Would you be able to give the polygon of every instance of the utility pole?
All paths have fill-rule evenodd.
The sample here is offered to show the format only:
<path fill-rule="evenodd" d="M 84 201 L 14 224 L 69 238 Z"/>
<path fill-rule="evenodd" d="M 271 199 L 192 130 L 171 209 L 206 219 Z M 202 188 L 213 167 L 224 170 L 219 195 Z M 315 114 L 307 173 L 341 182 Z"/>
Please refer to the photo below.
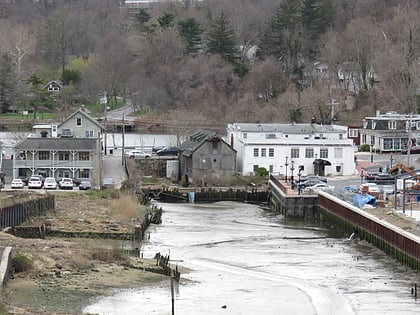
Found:
<path fill-rule="evenodd" d="M 325 104 L 329 106 L 330 106 L 331 110 L 330 108 L 330 124 L 333 124 L 334 118 L 334 114 L 335 116 L 334 110 L 336 105 L 339 105 L 339 102 L 335 102 L 337 101 L 333 98 L 332 98 L 330 103 Z"/>
<path fill-rule="evenodd" d="M 125 119 L 124 121 L 125 117 L 123 112 L 122 121 L 122 165 L 125 165 L 125 157 L 124 159 L 125 153 Z"/>
<path fill-rule="evenodd" d="M 104 153 L 106 156 L 107 152 L 107 95 L 105 90 L 103 98 L 102 96 L 99 103 L 104 104 L 104 125 L 105 129 L 104 136 Z"/>
<path fill-rule="evenodd" d="M 412 137 L 412 114 L 410 114 L 410 117 L 408 129 L 408 135 L 407 152 L 407 167 L 410 167 L 411 165 L 411 157 Z"/>

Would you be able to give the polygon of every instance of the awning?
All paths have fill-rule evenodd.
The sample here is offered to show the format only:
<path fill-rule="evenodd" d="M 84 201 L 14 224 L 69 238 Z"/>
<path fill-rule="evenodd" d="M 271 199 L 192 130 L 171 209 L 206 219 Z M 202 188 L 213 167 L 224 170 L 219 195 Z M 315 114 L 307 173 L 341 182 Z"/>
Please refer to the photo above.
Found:
<path fill-rule="evenodd" d="M 329 160 L 319 159 L 315 159 L 313 162 L 313 164 L 325 166 L 331 166 L 331 162 L 327 161 Z"/>

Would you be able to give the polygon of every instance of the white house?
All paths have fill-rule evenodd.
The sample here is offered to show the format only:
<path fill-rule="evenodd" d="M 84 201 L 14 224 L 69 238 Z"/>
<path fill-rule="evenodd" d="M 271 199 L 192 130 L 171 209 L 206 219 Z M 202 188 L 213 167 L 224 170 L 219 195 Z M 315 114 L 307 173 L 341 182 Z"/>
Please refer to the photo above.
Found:
<path fill-rule="evenodd" d="M 363 127 L 360 131 L 361 135 L 361 145 L 365 144 L 369 144 L 374 151 L 383 152 L 396 152 L 401 151 L 407 148 L 410 139 L 414 142 L 418 143 L 420 139 L 420 115 L 398 114 L 395 112 L 388 112 L 382 115 L 378 110 L 375 116 L 365 117 L 363 121 Z"/>
<path fill-rule="evenodd" d="M 301 124 L 269 124 L 247 123 L 234 123 L 228 125 L 226 141 L 237 151 L 237 172 L 244 175 L 252 175 L 260 166 L 265 168 L 272 174 L 282 174 L 289 177 L 298 175 L 299 171 L 302 176 L 311 174 L 324 175 L 353 175 L 355 171 L 353 140 L 348 138 L 347 127 L 335 125 Z"/>

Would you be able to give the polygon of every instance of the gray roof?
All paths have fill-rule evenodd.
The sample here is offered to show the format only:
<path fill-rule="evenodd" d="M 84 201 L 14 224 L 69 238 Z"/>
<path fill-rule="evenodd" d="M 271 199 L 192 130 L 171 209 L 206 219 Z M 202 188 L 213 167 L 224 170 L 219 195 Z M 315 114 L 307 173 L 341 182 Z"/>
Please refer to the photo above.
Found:
<path fill-rule="evenodd" d="M 97 149 L 97 143 L 98 139 L 90 138 L 28 138 L 15 146 L 15 150 L 31 150 L 38 151 L 42 150 L 49 151 L 47 150 L 68 151 L 92 151 Z"/>
<path fill-rule="evenodd" d="M 235 123 L 234 125 L 238 126 L 242 132 L 271 132 L 276 133 L 280 132 L 288 134 L 301 134 L 324 133 L 331 133 L 344 132 L 346 131 L 344 126 L 328 125 L 311 124 L 307 123 L 281 124 L 269 124 L 247 123 Z"/>
<path fill-rule="evenodd" d="M 205 142 L 214 137 L 217 137 L 216 132 L 204 130 L 200 130 L 193 133 L 195 134 L 190 135 L 189 139 L 183 142 L 180 146 L 180 148 L 184 155 L 189 155 L 202 145 Z"/>
<path fill-rule="evenodd" d="M 73 113 L 69 116 L 64 119 L 58 126 L 59 129 L 63 124 L 72 119 L 75 115 L 79 113 L 83 115 L 87 119 L 89 120 L 102 130 L 105 130 L 105 127 L 99 123 L 99 122 L 94 119 L 84 111 L 80 109 L 79 109 Z"/>

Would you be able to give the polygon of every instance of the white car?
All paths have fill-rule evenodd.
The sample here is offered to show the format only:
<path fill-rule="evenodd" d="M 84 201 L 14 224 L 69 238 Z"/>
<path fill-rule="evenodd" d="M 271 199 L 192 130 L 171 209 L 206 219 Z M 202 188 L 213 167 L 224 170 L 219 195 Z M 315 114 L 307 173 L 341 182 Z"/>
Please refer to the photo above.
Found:
<path fill-rule="evenodd" d="M 145 152 L 140 150 L 132 150 L 125 153 L 127 157 L 132 158 L 150 158 L 151 156 L 151 154 Z"/>
<path fill-rule="evenodd" d="M 53 177 L 47 177 L 46 179 L 45 177 L 44 185 L 44 189 L 57 189 L 57 183 L 55 178 Z"/>
<path fill-rule="evenodd" d="M 24 181 L 23 183 L 22 179 L 16 178 L 11 181 L 11 183 L 10 187 L 13 189 L 23 189 L 24 187 Z"/>
<path fill-rule="evenodd" d="M 312 186 L 305 188 L 305 191 L 310 191 L 308 192 L 314 191 L 312 192 L 325 191 L 334 190 L 335 187 L 330 185 L 326 183 L 319 183 Z"/>
<path fill-rule="evenodd" d="M 72 178 L 61 178 L 61 179 L 58 184 L 59 188 L 62 189 L 68 189 L 73 190 L 74 183 Z"/>
<path fill-rule="evenodd" d="M 29 179 L 28 184 L 28 188 L 31 189 L 31 188 L 36 189 L 41 189 L 43 185 L 42 178 L 43 177 L 37 176 L 31 176 Z"/>

